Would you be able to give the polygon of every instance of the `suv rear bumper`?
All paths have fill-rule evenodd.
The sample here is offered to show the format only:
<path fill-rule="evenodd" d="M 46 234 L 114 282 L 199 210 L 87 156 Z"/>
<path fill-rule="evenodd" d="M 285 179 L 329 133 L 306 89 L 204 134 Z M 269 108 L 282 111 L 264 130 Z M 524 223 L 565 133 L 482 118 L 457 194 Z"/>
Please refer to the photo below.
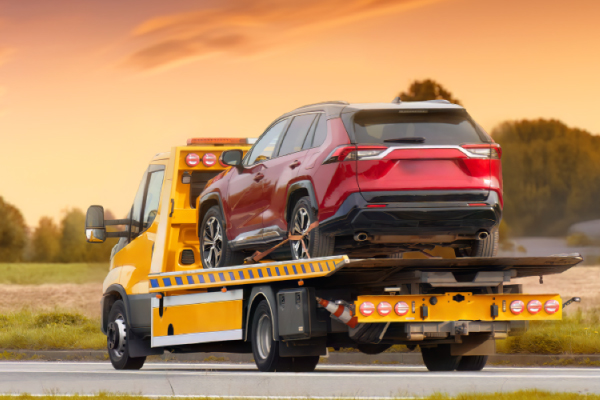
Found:
<path fill-rule="evenodd" d="M 319 228 L 324 234 L 336 236 L 352 235 L 361 232 L 371 235 L 425 235 L 457 235 L 474 236 L 481 231 L 491 232 L 499 225 L 502 212 L 496 191 L 431 191 L 431 196 L 421 192 L 387 192 L 383 197 L 379 191 L 376 196 L 365 193 L 352 193 L 344 202 L 333 217 L 320 222 Z M 390 199 L 395 200 L 397 198 L 426 201 L 375 202 L 371 200 Z M 427 201 L 441 198 L 459 201 Z M 386 207 L 375 208 L 375 204 Z M 479 205 L 468 205 L 474 203 Z"/>

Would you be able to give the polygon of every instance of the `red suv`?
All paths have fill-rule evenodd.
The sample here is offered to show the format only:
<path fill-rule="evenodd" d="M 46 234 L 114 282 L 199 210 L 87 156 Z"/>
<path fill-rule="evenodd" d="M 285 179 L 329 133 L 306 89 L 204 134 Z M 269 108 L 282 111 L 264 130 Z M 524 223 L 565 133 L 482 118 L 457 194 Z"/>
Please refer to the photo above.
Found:
<path fill-rule="evenodd" d="M 240 149 L 222 152 L 221 163 L 232 166 L 209 182 L 199 197 L 199 233 L 203 266 L 209 268 L 240 264 L 248 253 L 269 248 L 288 236 L 288 232 L 298 234 L 306 231 L 315 220 L 320 223 L 305 238 L 304 247 L 298 240 L 282 247 L 273 257 L 298 259 L 344 254 L 354 257 L 399 257 L 406 251 L 426 251 L 436 246 L 452 247 L 457 256 L 493 256 L 497 253 L 498 231 L 502 210 L 501 148 L 469 115 L 463 107 L 441 100 L 418 102 L 402 102 L 396 99 L 393 103 L 351 104 L 344 102 L 327 102 L 301 107 L 280 117 L 271 124 L 244 157 Z"/>

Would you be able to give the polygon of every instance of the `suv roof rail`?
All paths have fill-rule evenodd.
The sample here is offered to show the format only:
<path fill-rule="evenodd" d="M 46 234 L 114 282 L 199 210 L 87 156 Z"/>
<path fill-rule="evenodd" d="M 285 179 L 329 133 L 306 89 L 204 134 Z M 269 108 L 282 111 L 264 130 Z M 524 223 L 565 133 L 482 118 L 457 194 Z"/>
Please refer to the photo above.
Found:
<path fill-rule="evenodd" d="M 436 99 L 432 100 L 427 100 L 427 102 L 441 103 L 446 104 L 453 104 L 449 101 L 444 99 Z"/>
<path fill-rule="evenodd" d="M 296 110 L 300 109 L 314 106 L 331 104 L 332 105 L 348 105 L 349 103 L 345 101 L 325 101 L 323 102 L 322 102 L 311 104 L 306 105 L 296 108 Z"/>

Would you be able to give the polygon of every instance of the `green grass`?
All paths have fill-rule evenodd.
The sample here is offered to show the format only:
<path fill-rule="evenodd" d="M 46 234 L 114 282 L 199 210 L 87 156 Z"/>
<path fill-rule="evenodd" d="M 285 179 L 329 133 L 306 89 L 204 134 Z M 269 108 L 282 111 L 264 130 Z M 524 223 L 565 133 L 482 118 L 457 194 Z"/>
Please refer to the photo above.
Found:
<path fill-rule="evenodd" d="M 442 394 L 435 394 L 430 396 L 418 398 L 424 400 L 600 400 L 600 395 L 590 394 L 566 393 L 558 393 L 535 390 L 521 390 L 523 391 L 495 393 L 477 393 L 461 394 L 453 396 Z M 26 394 L 16 396 L 12 395 L 0 395 L 0 400 L 146 400 L 149 398 L 144 396 L 134 395 L 101 393 L 91 396 L 83 396 L 79 395 L 67 396 L 51 393 L 44 396 L 34 396 Z M 168 400 L 173 397 L 164 396 L 166 397 L 152 397 L 156 400 Z M 193 400 L 194 398 L 181 397 L 180 400 Z"/>
<path fill-rule="evenodd" d="M 13 263 L 0 263 L 0 284 L 49 284 L 72 283 L 76 284 L 85 283 L 103 282 L 108 272 L 108 263 Z"/>
<path fill-rule="evenodd" d="M 8 314 L 0 315 L 0 348 L 16 350 L 22 349 L 27 350 L 78 349 L 104 349 L 106 345 L 106 339 L 100 330 L 100 324 L 99 320 L 90 319 L 80 314 L 65 312 L 58 310 L 50 312 L 33 312 L 25 310 Z"/>
<path fill-rule="evenodd" d="M 547 354 L 600 354 L 600 308 L 583 313 L 579 310 L 572 315 L 566 315 L 562 321 L 535 321 L 531 323 L 528 331 L 522 336 L 511 337 L 497 342 L 497 353 L 524 353 Z"/>

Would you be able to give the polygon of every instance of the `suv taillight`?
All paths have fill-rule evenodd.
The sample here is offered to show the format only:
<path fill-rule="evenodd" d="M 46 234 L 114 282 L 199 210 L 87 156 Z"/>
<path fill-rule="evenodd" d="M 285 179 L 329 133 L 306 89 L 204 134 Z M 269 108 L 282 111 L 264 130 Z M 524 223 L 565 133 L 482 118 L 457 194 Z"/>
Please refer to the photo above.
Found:
<path fill-rule="evenodd" d="M 337 162 L 362 160 L 377 156 L 389 148 L 388 147 L 382 146 L 348 146 L 346 145 L 335 148 L 325 160 L 322 164 L 328 164 Z"/>
<path fill-rule="evenodd" d="M 477 157 L 483 157 L 493 159 L 501 159 L 502 151 L 500 145 L 496 143 L 490 144 L 492 145 L 486 144 L 468 144 L 460 146 Z"/>

